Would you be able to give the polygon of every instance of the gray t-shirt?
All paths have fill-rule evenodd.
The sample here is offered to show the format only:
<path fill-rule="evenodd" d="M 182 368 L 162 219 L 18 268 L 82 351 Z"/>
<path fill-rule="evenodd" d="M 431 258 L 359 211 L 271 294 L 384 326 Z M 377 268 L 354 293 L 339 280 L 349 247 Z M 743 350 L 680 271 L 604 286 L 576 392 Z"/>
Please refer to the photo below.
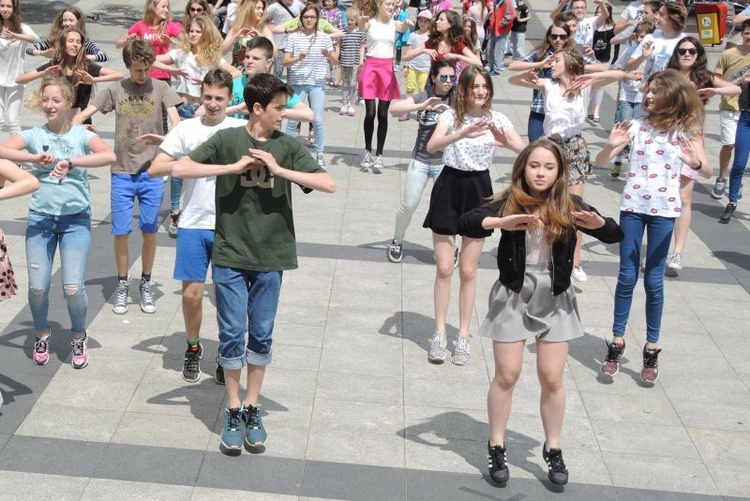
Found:
<path fill-rule="evenodd" d="M 426 147 L 436 127 L 438 118 L 442 112 L 433 110 L 419 110 L 417 113 L 418 128 L 417 137 L 414 148 L 412 152 L 412 158 L 421 162 L 429 164 L 437 164 L 442 163 L 443 156 L 443 152 L 439 151 L 432 153 L 427 152 Z M 432 97 L 425 92 L 420 92 L 411 97 L 416 104 L 420 104 Z M 450 96 L 446 96 L 441 103 L 450 106 Z"/>
<path fill-rule="evenodd" d="M 164 136 L 162 120 L 162 105 L 166 108 L 177 106 L 183 101 L 166 82 L 149 78 L 144 85 L 135 84 L 130 78 L 126 78 L 97 93 L 90 103 L 104 114 L 114 110 L 116 114 L 114 150 L 117 158 L 111 169 L 112 173 L 124 173 L 135 174 L 147 169 L 158 150 L 158 146 L 136 141 L 139 136 L 150 133 Z"/>
<path fill-rule="evenodd" d="M 267 7 L 266 16 L 267 21 L 275 26 L 279 26 L 295 17 L 299 16 L 305 4 L 297 0 L 293 0 L 291 5 L 281 4 L 285 0 L 280 0 Z M 274 42 L 277 50 L 284 49 L 286 46 L 287 34 L 274 34 Z M 294 16 L 290 15 L 290 11 Z"/>

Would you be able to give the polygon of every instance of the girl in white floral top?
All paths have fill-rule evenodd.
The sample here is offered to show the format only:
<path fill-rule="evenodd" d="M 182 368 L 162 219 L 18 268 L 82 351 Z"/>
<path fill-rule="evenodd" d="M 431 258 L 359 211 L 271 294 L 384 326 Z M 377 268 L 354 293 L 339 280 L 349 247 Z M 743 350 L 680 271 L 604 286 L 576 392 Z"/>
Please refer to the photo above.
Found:
<path fill-rule="evenodd" d="M 681 214 L 680 183 L 680 171 L 686 168 L 710 175 L 711 169 L 704 150 L 702 132 L 704 110 L 696 89 L 677 71 L 669 69 L 652 75 L 647 81 L 642 104 L 646 117 L 616 124 L 604 148 L 596 157 L 596 165 L 603 166 L 630 143 L 630 168 L 622 194 L 620 208 L 620 225 L 625 236 L 620 245 L 620 266 L 615 294 L 613 338 L 601 370 L 611 376 L 619 372 L 619 363 L 625 349 L 624 335 L 632 303 L 633 291 L 637 281 L 642 240 L 647 232 L 644 284 L 646 295 L 646 332 L 647 342 L 643 349 L 643 366 L 640 378 L 646 383 L 653 383 L 658 378 L 658 344 L 664 300 L 664 270 L 675 221 Z"/>
<path fill-rule="evenodd" d="M 503 146 L 517 153 L 523 150 L 525 144 L 504 114 L 491 109 L 493 90 L 491 78 L 484 68 L 469 65 L 462 73 L 455 92 L 454 107 L 442 113 L 426 148 L 431 153 L 442 150 L 444 166 L 433 186 L 428 213 L 423 226 L 432 230 L 434 251 L 437 263 L 434 291 L 435 333 L 431 340 L 428 361 L 440 364 L 446 357 L 446 320 L 450 297 L 450 290 L 455 258 L 454 248 L 458 231 L 458 220 L 461 215 L 483 204 L 493 191 L 489 172 L 496 146 Z M 459 303 L 459 330 L 452 361 L 457 365 L 466 365 L 470 361 L 469 342 L 469 330 L 476 289 L 476 274 L 484 239 L 491 231 L 478 230 L 462 234 L 460 259 L 458 265 L 460 280 Z"/>

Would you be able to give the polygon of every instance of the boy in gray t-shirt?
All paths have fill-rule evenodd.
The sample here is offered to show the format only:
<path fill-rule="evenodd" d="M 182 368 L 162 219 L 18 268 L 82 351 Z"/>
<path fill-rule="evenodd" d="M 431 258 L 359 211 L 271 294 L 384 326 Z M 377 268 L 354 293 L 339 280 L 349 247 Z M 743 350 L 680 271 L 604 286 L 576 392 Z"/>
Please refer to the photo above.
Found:
<path fill-rule="evenodd" d="M 98 111 L 105 113 L 115 110 L 115 139 L 114 150 L 118 160 L 112 167 L 111 190 L 111 213 L 118 284 L 113 303 L 113 311 L 117 314 L 125 314 L 128 309 L 129 282 L 128 269 L 129 262 L 128 237 L 132 230 L 132 213 L 135 200 L 139 202 L 139 225 L 143 238 L 141 253 L 142 273 L 140 284 L 140 308 L 145 313 L 155 313 L 156 306 L 151 280 L 156 248 L 155 234 L 158 230 L 158 215 L 164 192 L 162 178 L 151 179 L 146 172 L 159 147 L 149 141 L 152 136 L 163 136 L 162 105 L 166 110 L 172 124 L 178 123 L 180 119 L 175 108 L 183 102 L 165 81 L 149 78 L 149 72 L 155 59 L 153 48 L 146 40 L 131 40 L 123 49 L 123 59 L 130 75 L 97 94 L 86 109 L 78 113 L 72 121 L 78 125 Z"/>

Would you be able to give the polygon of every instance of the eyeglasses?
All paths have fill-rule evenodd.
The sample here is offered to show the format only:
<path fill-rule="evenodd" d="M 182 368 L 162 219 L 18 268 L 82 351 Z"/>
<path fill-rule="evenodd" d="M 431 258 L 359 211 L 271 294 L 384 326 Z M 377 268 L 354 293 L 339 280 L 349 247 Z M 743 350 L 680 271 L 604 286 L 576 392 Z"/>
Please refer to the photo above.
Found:
<path fill-rule="evenodd" d="M 697 55 L 698 51 L 696 48 L 678 48 L 677 52 L 678 52 L 679 55 L 683 56 L 687 54 L 693 55 Z"/>
<path fill-rule="evenodd" d="M 305 15 L 307 16 L 302 16 L 301 19 L 308 19 L 308 20 L 312 19 L 316 19 L 317 17 L 318 16 L 310 15 Z"/>
<path fill-rule="evenodd" d="M 192 8 L 189 8 L 189 11 L 193 13 L 200 13 L 204 12 L 204 9 L 202 7 L 194 8 L 190 7 Z"/>
<path fill-rule="evenodd" d="M 554 41 L 560 39 L 558 40 L 564 41 L 568 40 L 568 35 L 566 34 L 550 34 L 549 37 L 549 39 Z"/>
<path fill-rule="evenodd" d="M 458 78 L 454 75 L 439 75 L 439 79 L 441 82 L 446 83 L 450 80 L 451 83 L 456 83 L 457 79 Z"/>

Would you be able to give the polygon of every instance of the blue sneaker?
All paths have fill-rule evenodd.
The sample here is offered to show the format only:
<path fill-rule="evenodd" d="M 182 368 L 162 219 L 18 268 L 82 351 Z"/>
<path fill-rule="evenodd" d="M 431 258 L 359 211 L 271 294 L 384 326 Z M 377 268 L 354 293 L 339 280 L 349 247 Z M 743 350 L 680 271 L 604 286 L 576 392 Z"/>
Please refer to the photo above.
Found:
<path fill-rule="evenodd" d="M 226 421 L 221 433 L 221 443 L 226 449 L 233 450 L 240 450 L 243 443 L 243 439 L 241 427 L 241 416 L 244 414 L 240 408 L 226 408 Z"/>
<path fill-rule="evenodd" d="M 245 441 L 248 446 L 252 447 L 256 447 L 264 445 L 267 439 L 267 433 L 263 425 L 262 419 L 260 415 L 260 407 L 255 407 L 250 405 L 242 409 L 242 420 L 246 426 L 246 432 Z"/>

